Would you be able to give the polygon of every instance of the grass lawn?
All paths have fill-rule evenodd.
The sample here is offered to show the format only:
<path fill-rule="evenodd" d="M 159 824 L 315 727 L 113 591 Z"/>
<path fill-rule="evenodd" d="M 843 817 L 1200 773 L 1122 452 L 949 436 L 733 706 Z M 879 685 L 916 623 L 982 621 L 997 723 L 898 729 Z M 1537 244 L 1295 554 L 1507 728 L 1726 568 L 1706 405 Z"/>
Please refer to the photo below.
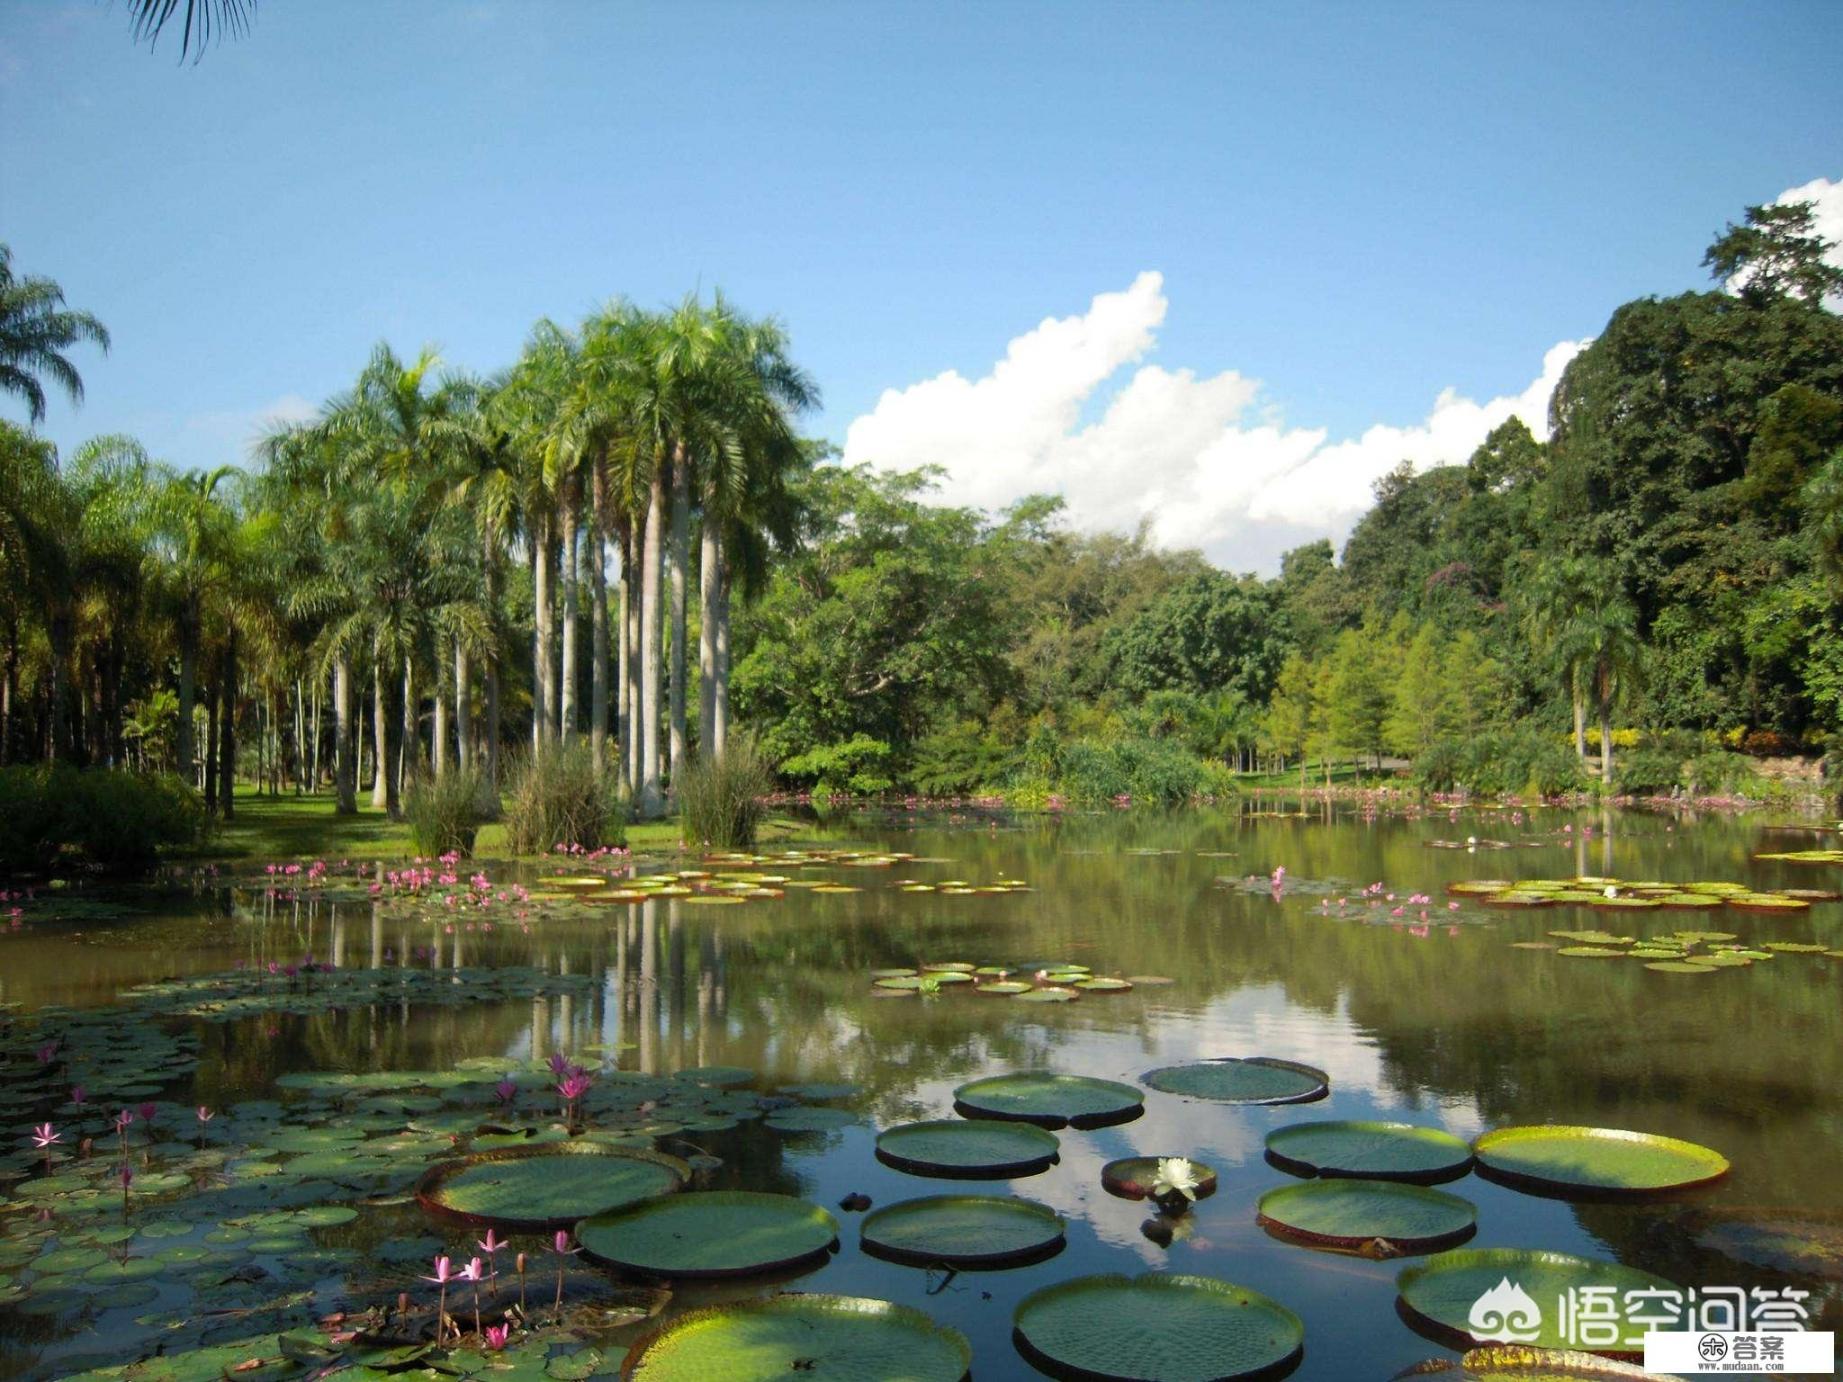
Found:
<path fill-rule="evenodd" d="M 408 860 L 417 854 L 407 821 L 394 822 L 382 811 L 371 807 L 367 796 L 361 793 L 357 816 L 338 816 L 331 794 L 297 796 L 287 792 L 278 797 L 256 794 L 253 789 L 238 787 L 232 821 L 218 825 L 204 851 L 205 857 L 268 860 L 327 859 L 369 859 Z M 628 826 L 628 845 L 637 850 L 657 851 L 677 849 L 682 835 L 676 818 Z M 478 857 L 510 858 L 503 824 L 483 826 L 475 847 Z M 773 827 L 792 823 L 768 822 L 764 834 L 773 833 Z"/>

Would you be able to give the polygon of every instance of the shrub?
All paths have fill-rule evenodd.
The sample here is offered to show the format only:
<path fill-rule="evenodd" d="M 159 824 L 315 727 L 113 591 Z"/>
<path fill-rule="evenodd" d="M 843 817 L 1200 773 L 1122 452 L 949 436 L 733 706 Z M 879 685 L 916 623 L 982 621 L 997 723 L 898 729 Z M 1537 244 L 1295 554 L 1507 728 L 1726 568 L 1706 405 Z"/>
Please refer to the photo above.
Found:
<path fill-rule="evenodd" d="M 624 845 L 626 810 L 614 773 L 596 771 L 590 749 L 585 743 L 543 745 L 520 762 L 513 773 L 504 812 L 509 846 L 515 854 L 547 854 L 560 844 L 575 844 L 590 849 Z"/>
<path fill-rule="evenodd" d="M 453 852 L 466 856 L 472 854 L 479 826 L 486 815 L 482 808 L 485 781 L 477 771 L 450 768 L 432 777 L 419 777 L 409 789 L 404 804 L 418 852 L 431 857 Z"/>
<path fill-rule="evenodd" d="M 172 775 L 146 775 L 114 770 L 41 765 L 0 769 L 0 872 L 42 872 L 68 861 L 114 870 L 142 869 L 156 862 L 162 851 L 195 846 L 203 841 L 209 824 L 201 800 L 188 786 Z"/>
<path fill-rule="evenodd" d="M 1064 797 L 1077 804 L 1098 805 L 1128 795 L 1138 804 L 1170 805 L 1186 801 L 1204 791 L 1206 779 L 1202 762 L 1174 742 L 1140 737 L 1126 737 L 1110 741 L 1083 739 L 1066 746 L 1061 756 L 1060 788 Z"/>
<path fill-rule="evenodd" d="M 1526 795 L 1555 796 L 1585 789 L 1587 777 L 1572 748 L 1529 726 L 1466 739 L 1438 741 L 1417 759 L 1412 770 L 1413 779 L 1426 790 L 1445 791 L 1461 788 L 1481 795 L 1504 796 Z"/>
<path fill-rule="evenodd" d="M 1755 757 L 1782 757 L 1797 754 L 1800 750 L 1800 745 L 1796 740 L 1770 729 L 1748 730 L 1740 739 L 1739 746 L 1742 753 Z"/>
<path fill-rule="evenodd" d="M 736 734 L 716 758 L 694 760 L 675 785 L 684 837 L 691 843 L 728 848 L 752 847 L 763 811 L 762 798 L 773 788 L 773 769 L 751 737 Z"/>
<path fill-rule="evenodd" d="M 894 783 L 888 767 L 893 751 L 888 743 L 860 733 L 843 742 L 818 746 L 783 761 L 779 768 L 784 775 L 809 784 L 813 795 L 819 797 L 839 794 L 874 795 L 888 790 Z"/>
<path fill-rule="evenodd" d="M 1640 796 L 1665 795 L 1684 785 L 1684 761 L 1682 755 L 1666 749 L 1641 747 L 1615 760 L 1615 770 L 1618 787 L 1622 793 Z"/>
<path fill-rule="evenodd" d="M 1698 755 L 1689 762 L 1684 773 L 1685 784 L 1695 795 L 1757 795 L 1758 780 L 1752 762 L 1744 754 L 1717 750 Z"/>

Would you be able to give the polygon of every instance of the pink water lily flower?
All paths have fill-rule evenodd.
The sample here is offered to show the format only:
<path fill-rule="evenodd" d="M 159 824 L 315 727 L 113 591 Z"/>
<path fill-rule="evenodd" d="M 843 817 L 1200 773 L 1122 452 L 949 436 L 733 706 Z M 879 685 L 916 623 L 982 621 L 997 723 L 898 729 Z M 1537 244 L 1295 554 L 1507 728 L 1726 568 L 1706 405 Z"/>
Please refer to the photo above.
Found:
<path fill-rule="evenodd" d="M 196 1116 L 199 1123 L 204 1124 L 212 1120 L 217 1115 L 207 1106 L 201 1105 L 196 1108 Z"/>
<path fill-rule="evenodd" d="M 485 1265 L 479 1257 L 474 1257 L 460 1270 L 459 1275 L 460 1279 L 474 1282 L 478 1282 L 484 1279 L 486 1272 Z"/>
<path fill-rule="evenodd" d="M 506 1241 L 497 1237 L 496 1232 L 490 1228 L 484 1238 L 475 1244 L 476 1248 L 490 1258 L 508 1246 Z"/>
<path fill-rule="evenodd" d="M 41 1150 L 48 1150 L 52 1145 L 62 1141 L 62 1135 L 56 1131 L 50 1121 L 34 1128 L 32 1135 L 35 1145 Z"/>
<path fill-rule="evenodd" d="M 571 1233 L 567 1230 L 558 1230 L 554 1233 L 551 1250 L 561 1256 L 575 1255 L 581 1251 L 580 1247 L 571 1247 Z"/>
<path fill-rule="evenodd" d="M 506 1348 L 508 1341 L 511 1327 L 508 1323 L 495 1326 L 489 1326 L 484 1330 L 486 1347 L 491 1351 L 501 1351 Z"/>
<path fill-rule="evenodd" d="M 564 1078 L 557 1087 L 559 1094 L 567 1101 L 573 1103 L 580 1099 L 588 1093 L 593 1083 L 592 1077 L 578 1070 Z"/>
<path fill-rule="evenodd" d="M 434 1275 L 425 1276 L 420 1279 L 444 1286 L 454 1278 L 451 1260 L 448 1256 L 437 1256 L 433 1262 Z"/>

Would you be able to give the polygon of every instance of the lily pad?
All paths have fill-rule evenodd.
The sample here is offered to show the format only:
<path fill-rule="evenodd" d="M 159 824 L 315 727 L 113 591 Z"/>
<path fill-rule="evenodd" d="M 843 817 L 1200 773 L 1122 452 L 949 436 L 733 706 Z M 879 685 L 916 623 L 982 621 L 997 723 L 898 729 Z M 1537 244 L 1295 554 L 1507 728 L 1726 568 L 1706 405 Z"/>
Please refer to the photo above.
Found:
<path fill-rule="evenodd" d="M 861 1234 L 865 1250 L 901 1262 L 928 1265 L 939 1263 L 957 1267 L 988 1266 L 1039 1259 L 1061 1248 L 1066 1223 L 1052 1209 L 1023 1198 L 951 1194 L 904 1201 L 876 1210 L 862 1221 Z"/>
<path fill-rule="evenodd" d="M 1484 1134 L 1473 1143 L 1480 1166 L 1509 1180 L 1555 1190 L 1609 1193 L 1648 1193 L 1685 1188 L 1717 1180 L 1730 1170 L 1727 1159 L 1709 1148 L 1665 1136 L 1623 1130 L 1571 1126 L 1539 1125 L 1500 1129 Z"/>
<path fill-rule="evenodd" d="M 1669 1382 L 1665 1378 L 1635 1366 L 1572 1349 L 1542 1349 L 1519 1345 L 1494 1345 L 1467 1351 L 1460 1359 L 1441 1359 L 1418 1364 L 1397 1374 L 1397 1382 L 1412 1376 L 1452 1375 L 1455 1382 Z"/>
<path fill-rule="evenodd" d="M 981 1117 L 1018 1120 L 1053 1128 L 1068 1124 L 1078 1127 L 1095 1127 L 1126 1121 L 1141 1114 L 1144 1094 L 1133 1086 L 1097 1078 L 1041 1072 L 1023 1072 L 974 1080 L 954 1090 L 956 1105 Z"/>
<path fill-rule="evenodd" d="M 1441 1191 L 1389 1181 L 1334 1179 L 1284 1186 L 1264 1194 L 1258 1203 L 1259 1222 L 1286 1235 L 1314 1245 L 1354 1249 L 1382 1240 L 1401 1253 L 1424 1252 L 1461 1242 L 1475 1231 L 1477 1209 L 1467 1200 Z"/>
<path fill-rule="evenodd" d="M 1321 1070 L 1294 1062 L 1265 1057 L 1225 1058 L 1152 1070 L 1142 1077 L 1146 1085 L 1165 1093 L 1234 1104 L 1266 1105 L 1310 1102 L 1325 1098 L 1329 1091 L 1328 1076 Z"/>
<path fill-rule="evenodd" d="M 1117 1275 L 1092 1276 L 1047 1287 L 1025 1298 L 1013 1316 L 1019 1348 L 1026 1358 L 1088 1377 L 1111 1379 L 1157 1379 L 1161 1382 L 1211 1382 L 1257 1375 L 1279 1367 L 1300 1352 L 1305 1330 L 1297 1316 L 1276 1302 L 1240 1286 L 1208 1277 L 1150 1273 L 1134 1278 Z"/>
<path fill-rule="evenodd" d="M 812 1378 L 819 1382 L 857 1382 L 872 1378 L 901 1378 L 908 1382 L 958 1382 L 970 1369 L 972 1350 L 964 1336 L 914 1309 L 885 1301 L 832 1295 L 785 1294 L 768 1300 L 712 1307 L 683 1314 L 632 1347 L 621 1374 L 633 1382 L 781 1382 L 790 1377 Z"/>
<path fill-rule="evenodd" d="M 1401 1301 L 1410 1317 L 1443 1342 L 1457 1340 L 1467 1345 L 1488 1342 L 1479 1335 L 1501 1335 L 1507 1326 L 1535 1336 L 1525 1341 L 1539 1348 L 1568 1347 L 1567 1323 L 1551 1305 L 1570 1291 L 1588 1287 L 1609 1288 L 1620 1295 L 1635 1290 L 1681 1291 L 1673 1283 L 1631 1267 L 1559 1253 L 1511 1248 L 1457 1249 L 1403 1270 L 1396 1279 Z M 1620 1319 L 1624 1334 L 1607 1351 L 1640 1352 L 1648 1325 Z"/>
<path fill-rule="evenodd" d="M 432 1168 L 417 1185 L 417 1198 L 426 1210 L 465 1222 L 523 1231 L 538 1231 L 567 1227 L 596 1214 L 676 1191 L 690 1177 L 690 1168 L 682 1160 L 649 1150 L 608 1148 L 598 1143 L 549 1144 L 531 1151 L 494 1152 Z"/>
<path fill-rule="evenodd" d="M 1105 1163 L 1101 1171 L 1102 1186 L 1110 1193 L 1125 1199 L 1142 1200 L 1148 1197 L 1157 1178 L 1161 1157 L 1139 1156 L 1119 1159 Z M 1194 1158 L 1186 1158 L 1195 1180 L 1194 1195 L 1196 1199 L 1206 1198 L 1215 1192 L 1219 1180 L 1214 1168 Z"/>
<path fill-rule="evenodd" d="M 1039 1003 L 1061 1003 L 1077 1000 L 1080 996 L 1073 988 L 1057 987 L 1041 987 L 1014 994 L 1015 1001 Z"/>
<path fill-rule="evenodd" d="M 826 1210 L 788 1195 L 743 1191 L 706 1191 L 667 1196 L 588 1218 L 576 1227 L 577 1237 L 588 1257 L 605 1264 L 662 1277 L 704 1278 L 756 1274 L 800 1262 L 824 1252 L 837 1238 L 838 1224 Z"/>
<path fill-rule="evenodd" d="M 1437 1180 L 1461 1175 L 1472 1163 L 1472 1149 L 1465 1141 L 1441 1130 L 1396 1122 L 1364 1121 L 1325 1121 L 1290 1125 L 1268 1134 L 1265 1146 L 1270 1156 L 1290 1171 L 1311 1175 L 1389 1180 Z"/>
<path fill-rule="evenodd" d="M 961 1178 L 1005 1178 L 1034 1174 L 1048 1168 L 1058 1157 L 1061 1142 L 1053 1133 L 1027 1123 L 975 1119 L 927 1121 L 895 1126 L 880 1134 L 876 1142 L 878 1158 L 902 1170 L 917 1174 Z"/>

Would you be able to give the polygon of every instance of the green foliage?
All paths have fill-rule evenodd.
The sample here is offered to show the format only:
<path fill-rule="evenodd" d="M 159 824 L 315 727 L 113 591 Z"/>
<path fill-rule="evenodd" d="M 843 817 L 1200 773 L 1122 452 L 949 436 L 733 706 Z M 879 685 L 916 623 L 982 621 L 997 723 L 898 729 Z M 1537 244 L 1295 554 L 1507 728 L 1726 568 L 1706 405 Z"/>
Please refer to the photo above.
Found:
<path fill-rule="evenodd" d="M 1059 793 L 1074 805 L 1097 806 L 1128 796 L 1135 805 L 1177 805 L 1187 802 L 1216 784 L 1196 757 L 1168 740 L 1131 736 L 1103 740 L 1081 739 L 1067 745 L 1062 754 Z"/>
<path fill-rule="evenodd" d="M 1615 785 L 1622 794 L 1638 796 L 1667 795 L 1685 785 L 1685 762 L 1680 754 L 1665 749 L 1647 748 L 1627 753 L 1619 759 Z"/>
<path fill-rule="evenodd" d="M 1185 691 L 1197 695 L 1227 691 L 1253 701 L 1266 701 L 1291 642 L 1289 624 L 1273 587 L 1250 577 L 1237 578 L 1214 571 L 1198 574 L 1163 595 L 1130 620 L 1111 628 L 1102 645 L 1110 667 L 1109 684 L 1135 698 L 1163 690 Z"/>
<path fill-rule="evenodd" d="M 625 844 L 626 807 L 612 774 L 596 771 L 589 745 L 575 742 L 542 746 L 515 766 L 507 796 L 504 818 L 509 846 L 517 854 L 547 854 L 560 844 L 576 844 L 591 849 Z"/>
<path fill-rule="evenodd" d="M 471 857 L 479 826 L 486 817 L 481 805 L 487 789 L 478 771 L 453 768 L 415 780 L 405 795 L 404 806 L 418 853 L 432 858 L 451 852 Z"/>
<path fill-rule="evenodd" d="M 846 795 L 875 795 L 890 789 L 895 784 L 889 770 L 892 752 L 889 744 L 860 733 L 844 741 L 815 747 L 781 761 L 780 771 L 788 777 L 808 785 L 815 796 Z"/>
<path fill-rule="evenodd" d="M 80 769 L 61 764 L 0 769 L 0 873 L 44 872 L 65 864 L 83 864 L 113 871 L 145 868 L 155 863 L 163 852 L 197 846 L 204 839 L 208 823 L 202 803 L 191 789 L 171 775 L 147 775 L 99 769 Z"/>
<path fill-rule="evenodd" d="M 1528 726 L 1473 737 L 1438 741 L 1414 762 L 1411 773 L 1418 786 L 1430 791 L 1464 790 L 1480 795 L 1550 797 L 1585 790 L 1588 780 L 1581 763 L 1567 745 Z"/>
<path fill-rule="evenodd" d="M 753 846 L 763 811 L 762 800 L 773 788 L 773 768 L 750 735 L 732 735 L 721 754 L 711 759 L 695 758 L 674 786 L 685 838 L 688 843 L 722 848 L 741 849 Z"/>

